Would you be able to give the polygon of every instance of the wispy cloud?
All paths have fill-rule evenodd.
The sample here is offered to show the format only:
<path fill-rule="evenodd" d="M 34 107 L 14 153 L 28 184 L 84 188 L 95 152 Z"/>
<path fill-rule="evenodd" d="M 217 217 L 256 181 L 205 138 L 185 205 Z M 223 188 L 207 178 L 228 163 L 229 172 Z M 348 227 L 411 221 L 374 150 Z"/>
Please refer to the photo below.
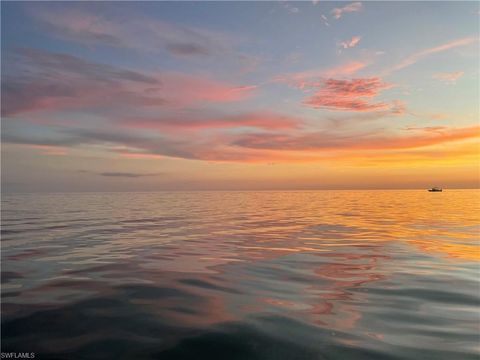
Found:
<path fill-rule="evenodd" d="M 455 48 L 464 46 L 475 43 L 479 40 L 471 36 L 465 38 L 457 39 L 437 46 L 419 51 L 409 56 L 391 68 L 390 71 L 397 71 L 412 65 L 425 58 L 433 54 L 434 54 L 450 50 Z"/>
<path fill-rule="evenodd" d="M 179 131 L 191 130 L 189 131 L 220 129 L 247 128 L 253 128 L 270 130 L 289 129 L 294 129 L 299 127 L 303 123 L 302 119 L 278 114 L 272 112 L 265 111 L 261 112 L 255 112 L 231 116 L 215 117 L 195 116 L 171 117 L 137 118 L 131 118 L 120 120 L 118 124 L 137 129 L 157 129 Z"/>
<path fill-rule="evenodd" d="M 407 112 L 405 104 L 399 100 L 392 101 L 391 108 L 383 110 L 364 112 L 330 112 L 325 118 L 332 125 L 329 125 L 331 129 L 347 131 L 352 128 L 368 126 L 367 123 L 372 123 L 378 120 L 383 120 L 393 116 L 402 115 Z"/>
<path fill-rule="evenodd" d="M 344 49 L 346 49 L 354 47 L 360 42 L 361 38 L 361 36 L 353 36 L 351 39 L 346 41 L 340 42 L 339 46 Z"/>
<path fill-rule="evenodd" d="M 336 19 L 340 19 L 345 13 L 358 12 L 362 10 L 363 6 L 361 2 L 354 2 L 342 7 L 338 8 L 334 8 L 331 12 L 334 18 Z"/>
<path fill-rule="evenodd" d="M 438 73 L 433 75 L 433 78 L 448 84 L 455 84 L 457 80 L 463 76 L 465 72 L 461 71 L 456 71 L 458 72 L 452 72 Z"/>
<path fill-rule="evenodd" d="M 288 11 L 295 14 L 300 12 L 299 8 L 285 1 L 285 2 L 282 3 L 283 7 Z"/>
<path fill-rule="evenodd" d="M 327 17 L 323 14 L 321 14 L 320 18 L 323 24 L 328 27 L 330 26 L 330 24 Z"/>
<path fill-rule="evenodd" d="M 325 77 L 339 77 L 350 76 L 355 74 L 369 65 L 370 63 L 369 61 L 365 61 L 355 60 L 357 61 L 352 61 L 326 70 L 321 73 Z"/>
<path fill-rule="evenodd" d="M 173 54 L 180 56 L 206 55 L 211 55 L 210 49 L 204 46 L 198 44 L 192 43 L 169 43 L 166 45 L 166 49 Z"/>
<path fill-rule="evenodd" d="M 50 6 L 31 6 L 30 11 L 31 16 L 39 22 L 53 36 L 67 40 L 91 46 L 99 45 L 104 46 L 119 47 L 144 50 L 149 52 L 163 50 L 177 56 L 202 56 L 218 54 L 230 51 L 234 36 L 213 30 L 191 26 L 184 26 L 151 18 L 139 14 L 126 20 L 124 18 L 112 15 L 108 16 L 88 11 L 78 6 Z"/>
<path fill-rule="evenodd" d="M 292 86 L 302 89 L 310 87 L 318 86 L 320 79 L 329 78 L 334 78 L 351 76 L 368 66 L 370 62 L 364 61 L 351 61 L 331 68 L 315 70 L 310 70 L 286 74 L 280 76 L 276 76 L 273 80 L 275 82 L 281 82 L 290 84 Z"/>

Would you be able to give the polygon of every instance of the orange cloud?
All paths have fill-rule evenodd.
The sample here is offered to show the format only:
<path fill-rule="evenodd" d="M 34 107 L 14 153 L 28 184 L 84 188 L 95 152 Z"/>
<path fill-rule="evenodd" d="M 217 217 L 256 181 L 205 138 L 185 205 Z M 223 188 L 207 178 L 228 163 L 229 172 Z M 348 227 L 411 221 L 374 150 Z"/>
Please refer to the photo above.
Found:
<path fill-rule="evenodd" d="M 462 128 L 449 128 L 430 130 L 410 130 L 407 135 L 399 134 L 382 135 L 376 132 L 368 133 L 305 132 L 307 129 L 276 129 L 276 132 L 243 133 L 233 132 L 209 132 L 200 137 L 193 133 L 182 131 L 177 134 L 173 132 L 165 136 L 164 132 L 151 132 L 146 136 L 134 131 L 129 131 L 106 133 L 64 128 L 53 141 L 50 137 L 45 139 L 7 136 L 3 138 L 4 142 L 31 145 L 45 145 L 65 148 L 85 144 L 109 145 L 106 149 L 114 152 L 123 157 L 136 158 L 155 158 L 160 156 L 221 162 L 274 163 L 278 162 L 295 163 L 323 162 L 328 164 L 333 161 L 362 166 L 397 163 L 426 163 L 457 164 L 467 165 L 478 161 L 478 146 L 469 144 L 480 136 L 479 125 Z M 287 122 L 286 126 L 295 126 L 294 122 Z M 255 116 L 250 117 L 256 121 Z"/>
<path fill-rule="evenodd" d="M 451 129 L 446 128 L 442 130 L 437 129 L 426 134 L 416 135 L 408 137 L 386 138 L 375 143 L 370 144 L 365 148 L 383 148 L 387 149 L 404 148 L 413 148 L 422 147 L 444 143 L 449 142 L 475 138 L 480 136 L 480 126 L 472 126 L 470 127 Z"/>
<path fill-rule="evenodd" d="M 445 131 L 438 133 L 424 133 L 406 136 L 379 136 L 370 134 L 364 135 L 339 136 L 335 134 L 324 132 L 297 135 L 277 134 L 249 134 L 239 137 L 235 140 L 234 144 L 241 147 L 260 149 L 280 150 L 293 151 L 316 151 L 333 149 L 342 150 L 354 149 L 359 150 L 376 150 L 407 149 L 416 148 L 479 137 L 480 135 L 480 126 L 472 126 L 468 127 L 455 129 L 445 129 Z"/>
<path fill-rule="evenodd" d="M 333 153 L 327 158 L 334 164 L 341 162 L 345 164 L 357 167 L 395 167 L 406 168 L 415 166 L 424 168 L 433 167 L 438 169 L 439 165 L 444 166 L 474 166 L 478 163 L 479 157 L 479 147 L 475 143 L 474 137 L 473 139 L 460 142 L 449 142 L 434 144 L 429 146 L 413 148 L 386 149 L 382 152 L 377 149 L 369 149 L 360 151 L 356 149 L 348 149 Z"/>

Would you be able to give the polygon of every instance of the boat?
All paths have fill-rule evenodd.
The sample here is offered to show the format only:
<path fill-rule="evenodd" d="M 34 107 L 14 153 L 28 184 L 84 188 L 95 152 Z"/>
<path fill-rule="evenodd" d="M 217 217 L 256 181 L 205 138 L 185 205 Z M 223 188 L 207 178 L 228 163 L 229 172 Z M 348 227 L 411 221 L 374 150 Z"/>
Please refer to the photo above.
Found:
<path fill-rule="evenodd" d="M 430 189 L 427 190 L 430 192 L 441 192 L 443 191 L 442 188 L 434 187 Z"/>

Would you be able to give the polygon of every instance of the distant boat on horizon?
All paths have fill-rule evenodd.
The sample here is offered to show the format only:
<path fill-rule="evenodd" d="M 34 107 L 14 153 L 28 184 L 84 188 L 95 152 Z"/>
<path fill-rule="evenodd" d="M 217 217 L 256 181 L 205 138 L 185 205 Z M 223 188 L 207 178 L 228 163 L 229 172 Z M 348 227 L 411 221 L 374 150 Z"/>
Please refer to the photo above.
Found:
<path fill-rule="evenodd" d="M 433 188 L 427 190 L 430 192 L 441 192 L 444 190 L 441 188 L 435 187 L 431 187 Z"/>

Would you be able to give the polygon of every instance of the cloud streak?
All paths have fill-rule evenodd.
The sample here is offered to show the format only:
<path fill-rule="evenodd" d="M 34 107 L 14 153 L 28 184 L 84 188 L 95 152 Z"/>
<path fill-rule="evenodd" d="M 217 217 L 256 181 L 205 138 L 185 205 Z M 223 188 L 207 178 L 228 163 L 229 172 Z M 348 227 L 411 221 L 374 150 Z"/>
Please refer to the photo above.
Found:
<path fill-rule="evenodd" d="M 407 136 L 386 136 L 388 135 L 380 136 L 374 133 L 361 135 L 357 134 L 353 135 L 337 135 L 333 133 L 325 132 L 319 132 L 301 135 L 273 134 L 249 134 L 239 138 L 235 141 L 235 145 L 248 148 L 275 150 L 306 151 L 315 151 L 332 149 L 343 150 L 376 150 L 409 149 L 424 147 L 462 140 L 477 138 L 480 136 L 480 126 L 471 126 L 471 127 L 447 129 L 435 132 L 429 131 Z"/>
<path fill-rule="evenodd" d="M 16 135 L 7 128 L 2 134 L 3 143 L 23 144 L 28 146 L 37 145 L 47 149 L 60 147 L 65 150 L 70 147 L 89 146 L 95 145 L 123 157 L 153 157 L 162 156 L 187 159 L 227 162 L 264 162 L 279 161 L 286 162 L 311 161 L 333 156 L 336 152 L 357 151 L 357 157 L 363 151 L 385 151 L 423 148 L 456 142 L 478 139 L 480 135 L 480 127 L 477 125 L 461 128 L 439 127 L 409 128 L 408 134 L 383 133 L 373 130 L 338 132 L 327 129 L 322 131 L 310 130 L 305 126 L 293 129 L 263 129 L 259 132 L 222 132 L 199 137 L 194 133 L 183 132 L 166 136 L 162 132 L 142 133 L 126 128 L 107 131 L 62 127 L 54 127 L 50 129 L 51 135 L 22 133 Z M 44 133 L 49 129 L 45 128 Z"/>
<path fill-rule="evenodd" d="M 472 36 L 459 39 L 453 40 L 443 44 L 433 47 L 422 50 L 412 54 L 391 68 L 390 71 L 397 71 L 405 68 L 410 66 L 427 57 L 434 54 L 447 51 L 452 49 L 469 45 L 479 41 Z"/>
<path fill-rule="evenodd" d="M 323 14 L 321 14 L 320 18 L 322 22 L 325 26 L 330 27 L 330 24 L 327 17 Z"/>
<path fill-rule="evenodd" d="M 464 74 L 464 72 L 462 71 L 456 71 L 458 72 L 454 72 L 438 73 L 433 75 L 433 78 L 447 84 L 455 84 L 457 80 L 461 78 Z"/>

